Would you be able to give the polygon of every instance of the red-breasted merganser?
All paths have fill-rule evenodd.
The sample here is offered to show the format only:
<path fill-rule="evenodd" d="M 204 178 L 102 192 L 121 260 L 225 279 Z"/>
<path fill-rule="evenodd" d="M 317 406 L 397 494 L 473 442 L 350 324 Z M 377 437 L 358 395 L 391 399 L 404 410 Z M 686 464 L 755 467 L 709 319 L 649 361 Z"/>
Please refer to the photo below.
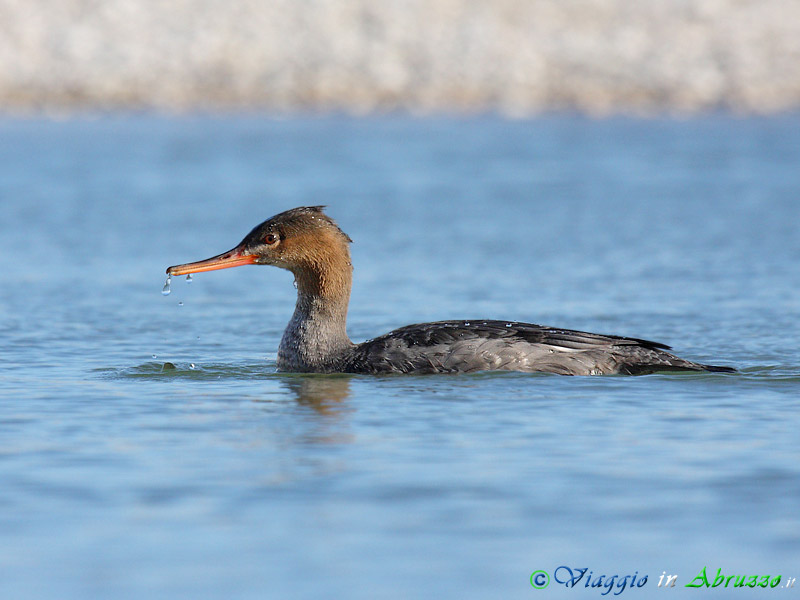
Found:
<path fill-rule="evenodd" d="M 426 374 L 498 371 L 546 372 L 567 375 L 623 374 L 635 375 L 669 370 L 733 372 L 733 368 L 698 364 L 670 354 L 666 345 L 635 338 L 596 334 L 509 321 L 479 320 L 445 321 L 410 325 L 356 345 L 346 334 L 346 322 L 353 270 L 349 249 L 351 240 L 323 210 L 323 205 L 285 211 L 258 225 L 232 250 L 203 261 L 168 267 L 167 274 L 176 276 L 251 264 L 277 266 L 291 271 L 296 278 L 297 301 L 294 313 L 283 335 L 278 351 L 277 366 L 280 371 L 303 372 L 379 374 L 394 373 Z"/>

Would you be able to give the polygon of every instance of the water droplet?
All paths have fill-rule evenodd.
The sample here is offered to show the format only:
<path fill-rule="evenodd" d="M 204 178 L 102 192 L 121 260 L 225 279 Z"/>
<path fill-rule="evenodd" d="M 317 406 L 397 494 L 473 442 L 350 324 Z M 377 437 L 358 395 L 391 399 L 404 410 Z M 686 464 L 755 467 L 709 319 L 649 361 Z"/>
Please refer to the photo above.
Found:
<path fill-rule="evenodd" d="M 192 278 L 191 274 L 187 274 L 186 277 L 186 282 L 190 284 L 192 282 Z"/>
<path fill-rule="evenodd" d="M 171 275 L 168 275 L 166 279 L 165 283 L 162 289 L 162 295 L 166 296 L 170 294 L 171 290 L 170 288 L 171 282 Z"/>
<path fill-rule="evenodd" d="M 194 370 L 195 369 L 195 365 L 196 364 L 192 363 L 189 365 L 190 369 Z"/>
<path fill-rule="evenodd" d="M 178 304 L 178 306 L 183 306 L 184 304 L 181 300 Z"/>

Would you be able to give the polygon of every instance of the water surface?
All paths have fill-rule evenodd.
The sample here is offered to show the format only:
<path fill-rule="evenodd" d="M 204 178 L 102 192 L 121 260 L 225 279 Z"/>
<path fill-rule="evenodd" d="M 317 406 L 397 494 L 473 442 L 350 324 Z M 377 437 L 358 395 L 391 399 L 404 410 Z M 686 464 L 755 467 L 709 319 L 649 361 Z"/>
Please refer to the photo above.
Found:
<path fill-rule="evenodd" d="M 257 116 L 130 117 L 0 121 L 0 593 L 5 598 L 410 598 L 525 598 L 543 594 L 528 583 L 532 571 L 567 565 L 609 574 L 648 574 L 648 584 L 623 595 L 653 596 L 661 572 L 678 574 L 681 587 L 706 566 L 713 572 L 800 576 L 800 405 L 800 119 L 793 115 L 768 119 L 594 120 L 563 116 L 516 122 L 498 119 L 322 118 L 271 119 Z M 512 373 L 419 377 L 301 376 L 275 373 L 276 345 L 293 308 L 292 276 L 277 269 L 250 267 L 173 279 L 171 296 L 160 295 L 165 266 L 211 256 L 235 245 L 255 224 L 288 207 L 322 203 L 352 238 L 355 275 L 348 332 L 358 341 L 412 322 L 452 318 L 517 320 L 653 339 L 671 344 L 685 358 L 739 367 L 739 374 L 659 374 L 640 377 L 567 377 Z M 598 596 L 599 590 L 552 585 L 547 595 Z"/>

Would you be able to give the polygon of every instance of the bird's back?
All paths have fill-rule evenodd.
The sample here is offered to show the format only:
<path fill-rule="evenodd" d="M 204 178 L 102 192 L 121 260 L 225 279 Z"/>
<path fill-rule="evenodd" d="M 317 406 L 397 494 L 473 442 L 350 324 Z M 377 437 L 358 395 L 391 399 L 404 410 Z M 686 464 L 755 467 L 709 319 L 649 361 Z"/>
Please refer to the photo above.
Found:
<path fill-rule="evenodd" d="M 666 345 L 641 339 L 602 335 L 525 323 L 485 320 L 445 321 L 410 325 L 355 346 L 349 354 L 342 370 L 355 373 L 415 373 L 419 374 L 509 370 L 514 371 L 541 372 L 570 375 L 615 374 L 641 374 L 664 370 L 729 370 L 686 361 L 669 353 Z"/>

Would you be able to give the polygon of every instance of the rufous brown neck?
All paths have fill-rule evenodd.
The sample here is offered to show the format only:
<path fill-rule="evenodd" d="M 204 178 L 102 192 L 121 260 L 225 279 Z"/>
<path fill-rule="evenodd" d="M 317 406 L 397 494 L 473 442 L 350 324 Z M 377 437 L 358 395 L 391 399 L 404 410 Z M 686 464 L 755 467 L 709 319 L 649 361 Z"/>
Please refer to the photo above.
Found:
<path fill-rule="evenodd" d="M 298 258 L 287 266 L 294 275 L 298 291 L 296 309 L 279 345 L 278 367 L 285 370 L 299 370 L 298 366 L 312 371 L 321 370 L 340 353 L 353 345 L 346 333 L 346 322 L 352 279 L 352 268 L 348 244 L 338 231 L 317 231 L 311 236 L 294 236 L 293 244 L 302 244 L 303 252 L 294 255 Z"/>

